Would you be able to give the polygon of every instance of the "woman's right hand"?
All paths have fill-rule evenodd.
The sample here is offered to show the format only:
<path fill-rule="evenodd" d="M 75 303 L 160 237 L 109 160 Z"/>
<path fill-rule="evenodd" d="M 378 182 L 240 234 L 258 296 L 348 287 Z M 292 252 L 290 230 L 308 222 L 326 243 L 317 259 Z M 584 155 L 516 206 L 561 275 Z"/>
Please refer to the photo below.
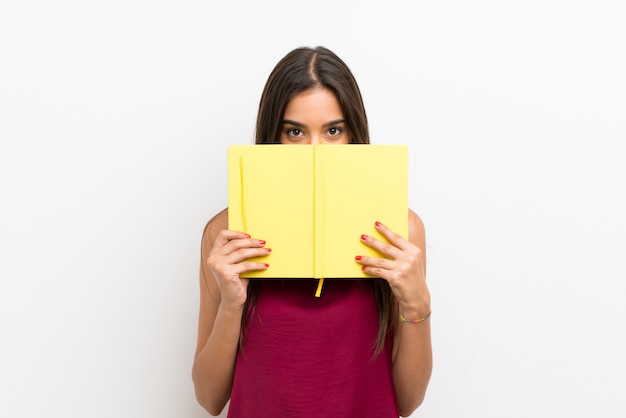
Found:
<path fill-rule="evenodd" d="M 270 266 L 262 262 L 249 261 L 250 258 L 270 255 L 271 249 L 265 247 L 265 241 L 252 238 L 243 232 L 228 230 L 221 230 L 217 236 L 207 259 L 207 263 L 219 287 L 221 295 L 221 304 L 226 308 L 242 309 L 247 297 L 247 288 L 249 279 L 240 278 L 240 274 L 250 271 L 265 270 Z"/>

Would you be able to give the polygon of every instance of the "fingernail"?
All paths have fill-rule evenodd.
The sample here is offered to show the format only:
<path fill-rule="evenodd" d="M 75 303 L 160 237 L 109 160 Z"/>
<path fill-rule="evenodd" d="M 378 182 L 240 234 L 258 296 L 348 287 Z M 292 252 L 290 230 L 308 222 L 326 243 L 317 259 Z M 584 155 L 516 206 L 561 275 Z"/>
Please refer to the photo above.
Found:
<path fill-rule="evenodd" d="M 361 269 L 363 271 L 365 271 L 366 266 L 362 266 Z"/>
<path fill-rule="evenodd" d="M 365 240 L 369 237 L 367 235 L 361 235 L 361 240 Z"/>
<path fill-rule="evenodd" d="M 265 248 L 266 253 L 267 252 L 271 252 L 272 250 L 269 248 Z"/>
<path fill-rule="evenodd" d="M 264 264 L 267 269 L 269 266 L 269 264 L 265 263 Z"/>
<path fill-rule="evenodd" d="M 259 244 L 261 245 L 265 245 L 266 243 L 267 242 L 263 240 L 259 240 Z"/>
<path fill-rule="evenodd" d="M 247 234 L 244 234 L 246 238 L 251 238 L 251 236 Z"/>
<path fill-rule="evenodd" d="M 375 226 L 379 227 L 380 225 L 381 227 L 381 223 L 377 221 L 376 223 L 375 221 Z"/>
<path fill-rule="evenodd" d="M 354 258 L 357 260 L 361 260 L 362 258 L 362 256 L 358 255 Z"/>

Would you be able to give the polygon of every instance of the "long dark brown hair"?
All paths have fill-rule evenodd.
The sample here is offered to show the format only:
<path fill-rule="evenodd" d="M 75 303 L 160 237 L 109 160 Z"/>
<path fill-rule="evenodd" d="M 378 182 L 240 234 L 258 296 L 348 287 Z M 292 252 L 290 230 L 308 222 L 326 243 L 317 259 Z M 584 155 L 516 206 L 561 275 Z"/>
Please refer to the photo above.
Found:
<path fill-rule="evenodd" d="M 369 144 L 369 131 L 366 113 L 359 87 L 352 73 L 344 61 L 328 49 L 320 46 L 315 48 L 302 47 L 294 49 L 281 59 L 270 74 L 263 91 L 260 101 L 256 125 L 256 144 L 271 144 L 280 143 L 281 130 L 284 115 L 287 105 L 293 97 L 307 90 L 318 87 L 327 89 L 334 93 L 340 105 L 350 136 L 350 143 Z M 371 281 L 379 313 L 379 324 L 375 350 L 375 356 L 380 353 L 390 332 L 393 331 L 392 325 L 397 323 L 398 310 L 397 303 L 387 282 L 382 279 L 376 279 Z M 247 302 L 242 320 L 244 333 L 246 317 L 254 310 L 258 290 L 257 281 L 252 280 L 249 284 Z"/>
<path fill-rule="evenodd" d="M 284 113 L 289 101 L 295 96 L 307 90 L 317 87 L 328 89 L 334 93 L 338 100 L 351 136 L 351 143 L 369 144 L 369 132 L 367 118 L 361 94 L 355 78 L 346 64 L 336 55 L 331 51 L 323 47 L 311 48 L 302 47 L 293 50 L 278 62 L 268 79 L 261 97 L 256 126 L 256 144 L 263 144 L 280 143 L 280 135 Z"/>

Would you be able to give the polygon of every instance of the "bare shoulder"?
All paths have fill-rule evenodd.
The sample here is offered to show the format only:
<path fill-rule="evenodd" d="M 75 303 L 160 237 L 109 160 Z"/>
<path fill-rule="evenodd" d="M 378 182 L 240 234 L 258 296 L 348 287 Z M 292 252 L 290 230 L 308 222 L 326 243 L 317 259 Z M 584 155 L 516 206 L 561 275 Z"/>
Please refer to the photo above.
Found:
<path fill-rule="evenodd" d="M 215 239 L 220 231 L 228 228 L 228 210 L 229 209 L 225 208 L 210 219 L 205 226 L 202 238 L 202 244 L 203 250 L 212 246 Z"/>
<path fill-rule="evenodd" d="M 203 231 L 201 245 L 200 275 L 200 303 L 198 327 L 198 335 L 196 351 L 196 356 L 206 342 L 211 332 L 221 298 L 219 286 L 207 264 L 207 260 L 217 237 L 220 231 L 227 228 L 228 224 L 228 216 L 227 209 L 224 209 L 211 218 L 207 223 Z"/>
<path fill-rule="evenodd" d="M 420 216 L 415 212 L 411 209 L 409 209 L 409 240 L 412 242 L 423 242 L 425 239 L 425 227 L 423 222 Z"/>
<path fill-rule="evenodd" d="M 415 245 L 420 248 L 423 264 L 424 262 L 424 269 L 426 266 L 426 249 L 425 228 L 424 224 L 421 218 L 417 213 L 410 209 L 409 210 L 409 241 Z"/>
<path fill-rule="evenodd" d="M 202 234 L 201 249 L 200 276 L 201 288 L 207 290 L 212 299 L 219 303 L 220 297 L 219 288 L 213 276 L 206 267 L 206 262 L 213 246 L 217 236 L 221 230 L 228 228 L 228 210 L 227 208 L 214 215 L 207 223 Z"/>

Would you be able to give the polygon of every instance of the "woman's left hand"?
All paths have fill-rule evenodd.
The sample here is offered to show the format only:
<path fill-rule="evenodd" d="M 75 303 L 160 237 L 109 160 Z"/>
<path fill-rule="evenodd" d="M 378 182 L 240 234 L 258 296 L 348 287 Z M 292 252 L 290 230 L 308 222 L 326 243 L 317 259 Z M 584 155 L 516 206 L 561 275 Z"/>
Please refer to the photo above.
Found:
<path fill-rule="evenodd" d="M 376 222 L 375 227 L 390 243 L 383 242 L 373 237 L 366 235 L 361 236 L 361 242 L 382 254 L 385 258 L 380 258 L 364 256 L 356 256 L 356 261 L 363 266 L 363 270 L 366 274 L 386 280 L 389 284 L 393 293 L 399 304 L 400 311 L 405 318 L 414 319 L 423 317 L 430 312 L 430 296 L 425 278 L 425 255 L 417 243 L 410 242 L 380 222 Z M 416 236 L 410 232 L 408 237 Z"/>

